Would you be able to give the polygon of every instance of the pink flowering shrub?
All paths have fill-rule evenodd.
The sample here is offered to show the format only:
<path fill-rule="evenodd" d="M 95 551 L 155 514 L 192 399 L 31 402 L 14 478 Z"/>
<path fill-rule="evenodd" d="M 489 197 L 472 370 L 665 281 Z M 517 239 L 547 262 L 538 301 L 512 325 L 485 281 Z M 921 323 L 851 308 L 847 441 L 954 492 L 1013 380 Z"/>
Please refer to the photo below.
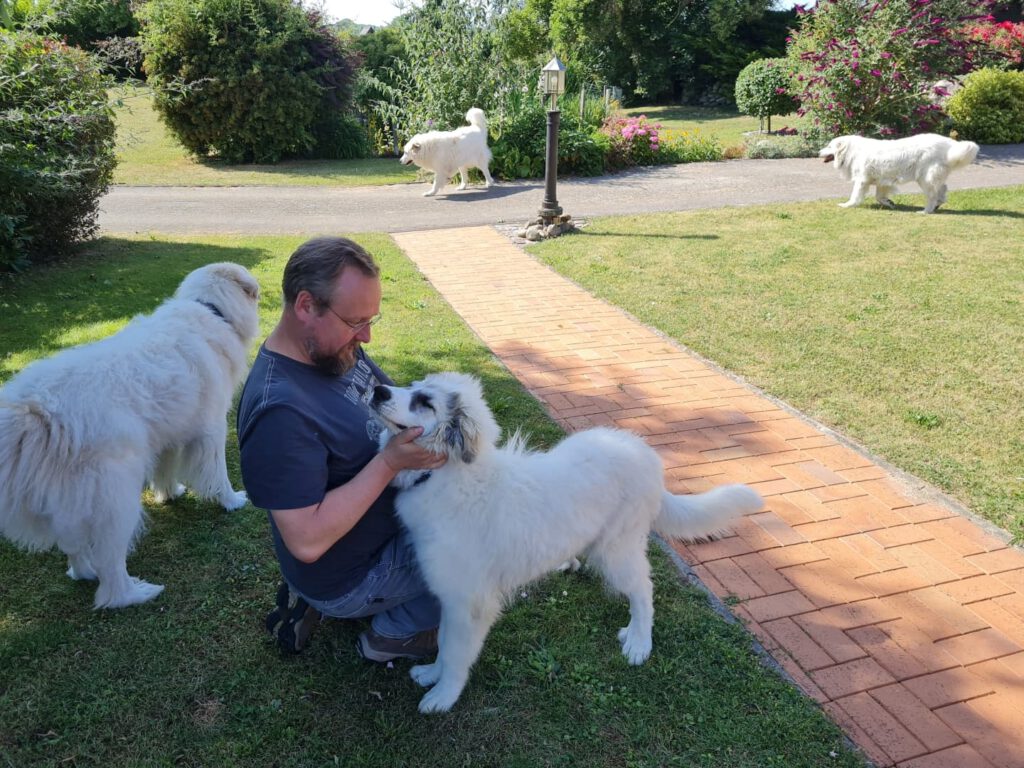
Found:
<path fill-rule="evenodd" d="M 974 68 L 972 53 L 979 46 L 962 31 L 967 24 L 988 18 L 989 0 L 879 0 L 865 3 L 860 0 L 820 0 L 813 9 L 796 8 L 802 19 L 802 27 L 789 38 L 788 54 L 801 104 L 798 114 L 810 116 L 814 125 L 833 135 L 856 133 L 886 137 L 934 130 L 945 118 L 938 98 L 948 95 L 937 81 L 959 77 Z"/>
<path fill-rule="evenodd" d="M 662 127 L 660 123 L 650 123 L 644 115 L 630 117 L 611 116 L 604 121 L 600 131 L 609 137 L 610 145 L 606 157 L 609 167 L 613 169 L 629 167 L 637 165 L 652 165 L 657 163 L 660 146 L 659 132 Z"/>
<path fill-rule="evenodd" d="M 697 132 L 663 130 L 662 124 L 650 122 L 645 115 L 630 117 L 612 116 L 606 119 L 598 133 L 605 146 L 605 162 L 610 171 L 641 165 L 669 164 L 721 160 L 724 152 L 716 139 L 704 136 Z"/>

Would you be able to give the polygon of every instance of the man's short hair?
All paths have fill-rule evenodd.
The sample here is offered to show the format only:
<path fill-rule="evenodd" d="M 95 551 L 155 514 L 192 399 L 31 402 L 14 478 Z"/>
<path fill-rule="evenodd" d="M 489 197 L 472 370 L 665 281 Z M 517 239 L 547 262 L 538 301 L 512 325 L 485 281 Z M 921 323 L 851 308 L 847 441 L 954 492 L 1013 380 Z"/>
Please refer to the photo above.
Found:
<path fill-rule="evenodd" d="M 307 290 L 320 305 L 328 304 L 337 279 L 346 267 L 354 266 L 370 277 L 379 277 L 380 269 L 370 254 L 358 244 L 349 239 L 341 237 L 320 237 L 306 241 L 292 254 L 285 267 L 282 284 L 285 305 L 293 305 L 301 290 Z"/>

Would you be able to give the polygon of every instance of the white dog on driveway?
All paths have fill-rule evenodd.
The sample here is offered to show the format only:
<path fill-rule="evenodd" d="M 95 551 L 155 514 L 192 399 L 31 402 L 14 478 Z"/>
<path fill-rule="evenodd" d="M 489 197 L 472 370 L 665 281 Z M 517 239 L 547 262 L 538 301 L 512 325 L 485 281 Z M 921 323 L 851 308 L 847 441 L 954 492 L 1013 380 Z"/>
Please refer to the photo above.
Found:
<path fill-rule="evenodd" d="M 449 456 L 446 465 L 430 472 L 405 471 L 398 476 L 397 513 L 411 535 L 424 579 L 441 604 L 438 659 L 432 664 L 413 666 L 411 676 L 422 686 L 433 686 L 420 702 L 420 712 L 448 711 L 459 698 L 488 632 L 509 595 L 582 553 L 614 591 L 627 595 L 631 620 L 617 635 L 627 662 L 641 665 L 652 650 L 653 590 L 646 552 L 651 529 L 665 536 L 690 539 L 718 532 L 739 515 L 761 509 L 761 496 L 745 485 L 728 485 L 694 496 L 673 495 L 664 488 L 662 459 L 642 438 L 623 430 L 595 428 L 571 435 L 547 453 L 527 451 L 517 434 L 503 447 L 496 446 L 500 430 L 483 398 L 479 380 L 462 373 L 436 373 L 408 388 L 376 386 L 371 405 L 385 427 L 381 444 L 408 425 L 424 427 L 418 443 Z"/>
<path fill-rule="evenodd" d="M 921 134 L 897 140 L 881 140 L 852 135 L 836 137 L 818 153 L 826 163 L 834 161 L 836 168 L 844 178 L 854 183 L 850 199 L 840 207 L 853 207 L 863 202 L 871 186 L 875 186 L 875 196 L 878 203 L 886 207 L 894 207 L 889 197 L 898 184 L 916 181 L 927 197 L 923 213 L 932 213 L 946 201 L 947 188 L 946 181 L 950 173 L 973 162 L 979 151 L 978 145 L 968 141 L 957 141 L 935 134 Z"/>
<path fill-rule="evenodd" d="M 400 161 L 404 166 L 413 163 L 435 174 L 431 188 L 423 196 L 433 196 L 442 190 L 457 170 L 460 174 L 461 181 L 458 190 L 466 189 L 470 167 L 482 170 L 487 188 L 493 186 L 493 180 L 489 172 L 489 165 L 492 156 L 487 144 L 487 122 L 484 112 L 478 108 L 471 108 L 466 114 L 466 120 L 471 124 L 452 131 L 434 131 L 417 134 L 406 143 Z"/>
<path fill-rule="evenodd" d="M 234 391 L 248 370 L 248 349 L 258 333 L 259 283 L 244 267 L 228 262 L 206 265 L 188 274 L 175 293 L 150 315 L 137 317 L 114 336 L 32 363 L 0 389 L 0 534 L 30 550 L 61 549 L 69 558 L 68 577 L 98 581 L 94 606 L 115 608 L 146 602 L 164 589 L 128 575 L 125 559 L 144 525 L 140 494 L 148 479 L 158 501 L 180 494 L 186 482 L 199 495 L 232 510 L 246 503 L 246 493 L 232 490 L 225 463 L 226 416 Z"/>

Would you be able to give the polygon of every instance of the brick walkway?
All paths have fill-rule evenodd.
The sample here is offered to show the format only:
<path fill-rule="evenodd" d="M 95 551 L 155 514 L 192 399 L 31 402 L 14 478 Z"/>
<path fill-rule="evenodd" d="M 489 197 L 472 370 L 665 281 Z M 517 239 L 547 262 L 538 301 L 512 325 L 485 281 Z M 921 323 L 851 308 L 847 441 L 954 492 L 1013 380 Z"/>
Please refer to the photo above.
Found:
<path fill-rule="evenodd" d="M 670 490 L 695 493 L 731 481 L 748 482 L 766 497 L 766 510 L 743 519 L 729 538 L 676 548 L 715 595 L 740 599 L 732 609 L 805 693 L 817 701 L 879 768 L 1024 768 L 1024 554 L 936 500 L 914 491 L 887 469 L 749 387 L 734 380 L 533 260 L 492 228 L 397 233 L 396 241 L 468 324 L 567 431 L 611 424 L 641 433 L 662 455 Z"/>

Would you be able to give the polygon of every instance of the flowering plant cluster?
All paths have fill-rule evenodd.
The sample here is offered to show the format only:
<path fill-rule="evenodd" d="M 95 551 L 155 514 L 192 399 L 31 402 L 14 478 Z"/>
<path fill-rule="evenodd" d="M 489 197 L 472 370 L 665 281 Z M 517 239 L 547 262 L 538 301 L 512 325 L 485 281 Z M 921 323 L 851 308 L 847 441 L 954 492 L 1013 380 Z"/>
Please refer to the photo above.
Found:
<path fill-rule="evenodd" d="M 789 38 L 788 56 L 792 64 L 801 108 L 797 113 L 810 115 L 815 125 L 834 135 L 853 133 L 884 136 L 906 135 L 935 129 L 944 116 L 939 100 L 949 94 L 938 81 L 955 78 L 974 68 L 972 53 L 978 46 L 961 31 L 968 22 L 991 19 L 986 13 L 992 0 L 880 0 L 865 3 L 860 0 L 822 0 L 811 10 L 796 6 L 802 18 L 802 27 Z"/>
<path fill-rule="evenodd" d="M 610 168 L 622 168 L 637 165 L 656 165 L 661 143 L 659 132 L 662 127 L 660 123 L 650 123 L 645 115 L 631 117 L 613 116 L 606 119 L 599 132 L 608 136 L 610 146 L 606 156 Z"/>
<path fill-rule="evenodd" d="M 1000 66 L 1006 68 L 1021 69 L 1024 65 L 1024 22 L 1014 24 L 1008 21 L 997 23 L 986 21 L 965 27 L 964 34 L 969 40 L 981 44 L 987 56 L 976 56 L 976 60 L 981 58 L 980 64 Z"/>

